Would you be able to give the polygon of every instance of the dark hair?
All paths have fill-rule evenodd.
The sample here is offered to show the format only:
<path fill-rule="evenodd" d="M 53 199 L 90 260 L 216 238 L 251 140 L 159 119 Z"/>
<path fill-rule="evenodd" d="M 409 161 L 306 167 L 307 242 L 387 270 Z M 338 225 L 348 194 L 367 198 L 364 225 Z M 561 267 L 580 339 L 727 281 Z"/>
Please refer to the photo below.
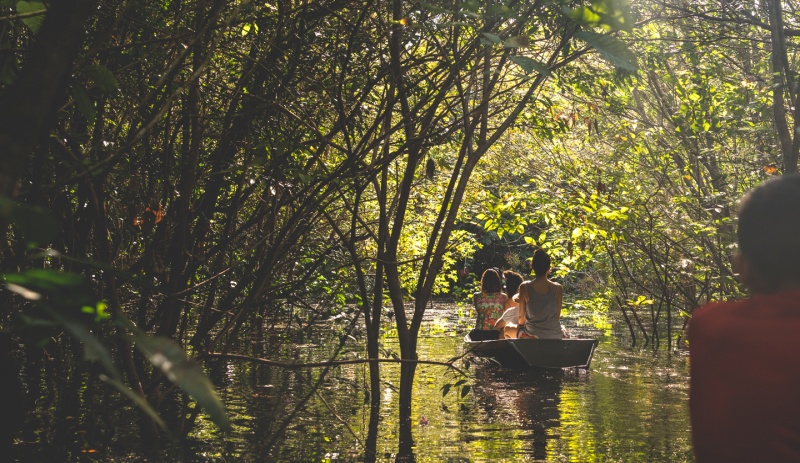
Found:
<path fill-rule="evenodd" d="M 774 178 L 763 183 L 745 196 L 740 203 L 737 236 L 740 252 L 747 261 L 758 279 L 768 284 L 778 286 L 788 282 L 800 282 L 800 175 L 792 174 Z"/>
<path fill-rule="evenodd" d="M 551 258 L 544 250 L 540 248 L 535 251 L 531 261 L 531 267 L 534 272 L 535 276 L 546 276 L 547 272 L 551 267 Z"/>
<path fill-rule="evenodd" d="M 491 268 L 484 271 L 481 280 L 481 291 L 488 294 L 502 292 L 502 285 L 500 275 L 495 269 Z"/>
<path fill-rule="evenodd" d="M 502 273 L 505 279 L 506 290 L 506 294 L 510 297 L 517 293 L 520 285 L 524 280 L 523 276 L 519 273 L 512 271 L 508 270 Z"/>

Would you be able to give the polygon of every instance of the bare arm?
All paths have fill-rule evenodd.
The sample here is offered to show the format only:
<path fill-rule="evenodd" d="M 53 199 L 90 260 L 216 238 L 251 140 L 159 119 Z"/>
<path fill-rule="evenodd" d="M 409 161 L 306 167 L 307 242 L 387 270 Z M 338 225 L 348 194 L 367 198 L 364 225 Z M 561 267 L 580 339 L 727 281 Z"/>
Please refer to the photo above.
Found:
<path fill-rule="evenodd" d="M 518 323 L 520 327 L 524 326 L 526 323 L 526 308 L 527 304 L 528 296 L 527 286 L 520 286 L 519 290 L 518 303 Z"/>
<path fill-rule="evenodd" d="M 562 311 L 563 293 L 563 286 L 559 285 L 557 285 L 556 290 L 556 295 L 557 311 L 557 315 L 558 319 L 560 319 L 561 309 Z"/>

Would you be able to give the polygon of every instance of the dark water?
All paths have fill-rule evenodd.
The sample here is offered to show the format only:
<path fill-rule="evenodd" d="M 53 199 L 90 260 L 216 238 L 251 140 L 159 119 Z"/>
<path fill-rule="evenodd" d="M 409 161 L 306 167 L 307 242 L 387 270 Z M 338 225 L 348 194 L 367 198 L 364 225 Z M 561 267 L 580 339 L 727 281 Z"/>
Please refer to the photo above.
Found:
<path fill-rule="evenodd" d="M 576 334 L 601 340 L 589 371 L 558 370 L 510 371 L 472 357 L 464 378 L 441 366 L 421 364 L 417 368 L 412 415 L 416 461 L 425 462 L 692 462 L 687 401 L 688 360 L 686 353 L 627 348 L 628 342 L 609 327 L 606 332 L 576 326 L 574 318 L 563 321 Z M 365 364 L 345 365 L 326 370 L 320 368 L 292 370 L 233 360 L 212 374 L 233 423 L 234 431 L 224 436 L 202 413 L 186 442 L 161 445 L 140 437 L 135 407 L 106 387 L 99 398 L 111 404 L 114 412 L 87 416 L 65 409 L 58 413 L 38 413 L 33 432 L 23 435 L 15 445 L 10 461 L 251 462 L 362 462 L 369 424 L 368 370 Z M 347 333 L 345 316 L 299 338 L 288 339 L 273 332 L 264 344 L 257 345 L 261 357 L 283 361 L 306 362 L 327 360 L 343 340 L 345 347 L 340 359 L 365 358 L 363 337 L 356 331 Z M 444 362 L 464 352 L 463 336 L 471 326 L 468 311 L 451 305 L 431 308 L 426 316 L 418 351 L 420 359 Z M 397 451 L 399 365 L 382 363 L 381 410 L 377 448 L 378 462 L 392 462 Z M 382 349 L 384 358 L 400 351 L 390 323 L 385 328 Z M 75 394 L 88 389 L 86 384 L 76 384 Z M 448 395 L 441 394 L 443 385 L 451 384 Z"/>
<path fill-rule="evenodd" d="M 459 378 L 440 366 L 420 365 L 417 370 L 413 414 L 416 461 L 480 462 L 484 461 L 613 462 L 692 462 L 687 403 L 688 366 L 686 353 L 627 348 L 625 340 L 597 331 L 573 327 L 578 334 L 593 336 L 601 340 L 590 371 L 557 370 L 509 371 L 477 359 L 469 366 L 467 378 Z M 363 364 L 338 367 L 327 374 L 318 393 L 309 392 L 320 376 L 320 370 L 294 372 L 230 363 L 224 396 L 237 429 L 233 436 L 219 438 L 212 425 L 204 422 L 194 435 L 196 457 L 210 461 L 359 461 L 362 457 L 369 421 L 367 369 Z M 463 352 L 463 320 L 454 315 L 457 311 L 450 308 L 430 312 L 419 348 L 420 359 L 445 361 Z M 399 367 L 386 363 L 382 368 L 382 406 L 378 445 L 378 461 L 393 461 L 397 446 L 397 394 Z M 323 357 L 331 348 L 323 342 L 294 346 L 281 355 L 302 360 Z M 389 330 L 382 347 L 392 353 L 400 350 Z M 445 383 L 454 385 L 445 397 L 440 390 Z M 280 420 L 288 414 L 297 412 L 294 419 L 286 424 Z M 282 435 L 280 441 L 270 442 L 270 436 Z M 460 386 L 454 386 L 459 379 L 467 380 Z M 470 390 L 462 397 L 465 386 Z"/>

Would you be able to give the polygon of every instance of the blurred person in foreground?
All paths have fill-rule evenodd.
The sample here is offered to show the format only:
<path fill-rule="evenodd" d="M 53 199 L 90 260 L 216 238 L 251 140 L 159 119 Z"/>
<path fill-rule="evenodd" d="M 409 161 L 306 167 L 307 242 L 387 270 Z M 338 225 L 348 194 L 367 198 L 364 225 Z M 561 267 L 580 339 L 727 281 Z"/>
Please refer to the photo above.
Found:
<path fill-rule="evenodd" d="M 690 373 L 690 410 L 693 443 L 697 462 L 800 462 L 800 175 L 788 175 L 769 180 L 746 195 L 740 203 L 737 237 L 740 250 L 733 263 L 742 282 L 751 294 L 744 300 L 712 303 L 695 310 L 689 325 Z"/>

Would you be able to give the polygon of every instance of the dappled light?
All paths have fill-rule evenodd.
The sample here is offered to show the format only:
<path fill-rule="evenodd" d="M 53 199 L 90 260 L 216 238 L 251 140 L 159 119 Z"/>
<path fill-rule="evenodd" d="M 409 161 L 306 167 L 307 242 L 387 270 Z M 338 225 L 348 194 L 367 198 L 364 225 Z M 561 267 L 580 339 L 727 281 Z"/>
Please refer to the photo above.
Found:
<path fill-rule="evenodd" d="M 800 1 L 437 0 L 191 1 L 0 1 L 0 391 L 0 453 L 14 461 L 186 461 L 387 462 L 446 461 L 693 462 L 689 411 L 688 325 L 713 301 L 745 298 L 751 288 L 786 289 L 794 284 L 755 275 L 736 238 L 741 195 L 767 180 L 797 173 L 800 147 L 796 106 L 800 89 L 793 54 L 800 44 Z"/>

